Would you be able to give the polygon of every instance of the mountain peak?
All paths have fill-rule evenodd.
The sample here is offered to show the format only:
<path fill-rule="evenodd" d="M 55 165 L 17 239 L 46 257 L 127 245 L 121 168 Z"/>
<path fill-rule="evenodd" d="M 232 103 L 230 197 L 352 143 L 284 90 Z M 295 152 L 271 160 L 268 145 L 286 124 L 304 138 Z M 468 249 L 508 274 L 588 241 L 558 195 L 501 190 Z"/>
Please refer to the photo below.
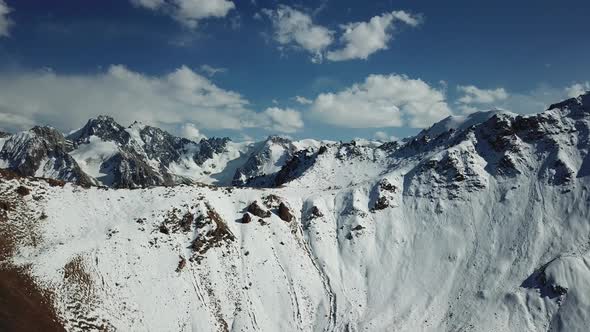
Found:
<path fill-rule="evenodd" d="M 77 143 L 87 143 L 91 136 L 96 136 L 105 141 L 115 141 L 123 144 L 128 141 L 130 135 L 125 132 L 125 128 L 116 122 L 113 117 L 106 115 L 99 115 L 98 117 L 90 119 L 86 124 L 86 125 L 79 130 L 69 135 L 67 138 Z"/>
<path fill-rule="evenodd" d="M 433 138 L 451 130 L 458 131 L 462 131 L 470 127 L 484 122 L 496 115 L 502 116 L 506 115 L 512 117 L 517 115 L 515 114 L 504 110 L 496 109 L 495 110 L 483 111 L 473 113 L 465 115 L 451 115 L 436 123 L 427 129 L 420 132 L 415 138 L 421 138 L 426 136 Z"/>
<path fill-rule="evenodd" d="M 98 115 L 96 118 L 96 120 L 103 122 L 115 122 L 114 118 L 108 115 Z M 92 120 L 91 118 L 90 120 Z"/>
<path fill-rule="evenodd" d="M 151 127 L 146 125 L 143 122 L 136 120 L 127 128 L 132 129 L 136 129 L 141 130 L 147 127 Z"/>
<path fill-rule="evenodd" d="M 584 112 L 590 112 L 590 90 L 576 97 L 567 99 L 561 102 L 553 104 L 549 106 L 548 110 L 561 109 L 567 108 L 571 110 L 575 110 L 579 109 Z"/>
<path fill-rule="evenodd" d="M 278 144 L 290 144 L 292 143 L 291 139 L 288 138 L 284 136 L 276 135 L 271 135 L 267 137 L 266 142 Z"/>

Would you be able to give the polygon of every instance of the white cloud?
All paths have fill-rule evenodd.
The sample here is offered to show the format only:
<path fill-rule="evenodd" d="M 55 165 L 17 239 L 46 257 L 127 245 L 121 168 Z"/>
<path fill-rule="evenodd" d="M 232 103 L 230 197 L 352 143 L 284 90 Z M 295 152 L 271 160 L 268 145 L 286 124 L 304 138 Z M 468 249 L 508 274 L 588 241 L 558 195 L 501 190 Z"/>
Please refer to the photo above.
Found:
<path fill-rule="evenodd" d="M 276 10 L 264 9 L 262 12 L 271 19 L 274 30 L 274 39 L 283 47 L 296 47 L 307 51 L 312 54 L 312 61 L 321 63 L 323 56 L 324 49 L 333 43 L 333 32 L 326 28 L 313 23 L 310 15 L 297 10 L 285 5 L 279 5 Z"/>
<path fill-rule="evenodd" d="M 8 17 L 8 15 L 12 10 L 8 7 L 4 1 L 5 0 L 0 0 L 0 37 L 8 37 L 9 35 L 9 30 L 13 23 Z"/>
<path fill-rule="evenodd" d="M 569 86 L 564 89 L 565 91 L 567 96 L 573 98 L 577 97 L 582 94 L 583 94 L 588 91 L 590 91 L 590 82 L 585 81 L 587 82 L 579 83 L 575 83 L 570 86 Z"/>
<path fill-rule="evenodd" d="M 356 84 L 342 91 L 335 93 L 324 93 L 317 96 L 310 109 L 310 115 L 319 121 L 336 126 L 354 128 L 371 128 L 408 126 L 418 128 L 427 126 L 451 114 L 450 110 L 445 100 L 444 93 L 430 86 L 425 82 L 419 79 L 411 79 L 403 75 L 370 75 L 362 84 Z"/>
<path fill-rule="evenodd" d="M 293 99 L 298 103 L 304 105 L 308 105 L 313 103 L 313 101 L 307 98 L 301 96 L 297 96 Z"/>
<path fill-rule="evenodd" d="M 461 113 L 465 115 L 474 113 L 482 111 L 487 111 L 484 109 L 480 109 L 476 107 L 463 104 L 459 105 L 458 104 L 458 109 L 460 112 Z"/>
<path fill-rule="evenodd" d="M 237 92 L 225 90 L 217 86 L 205 77 L 184 66 L 162 76 L 149 76 L 138 73 L 120 65 L 113 65 L 105 72 L 92 75 L 59 75 L 49 71 L 6 73 L 0 75 L 0 125 L 10 130 L 27 129 L 33 123 L 47 123 L 63 130 L 73 129 L 85 123 L 88 118 L 103 114 L 110 115 L 125 125 L 137 120 L 153 125 L 165 127 L 175 127 L 184 123 L 191 123 L 201 129 L 232 129 L 276 127 L 276 114 L 272 112 L 264 112 L 258 113 L 248 108 L 249 102 Z M 294 117 L 288 111 L 285 116 Z M 290 117 L 287 122 L 293 123 Z"/>
<path fill-rule="evenodd" d="M 225 17 L 228 13 L 230 11 L 235 8 L 235 4 L 231 1 L 225 0 L 130 0 L 132 4 L 152 10 L 157 10 L 172 16 L 174 19 L 191 28 L 195 28 L 200 20 L 212 17 Z"/>
<path fill-rule="evenodd" d="M 199 130 L 194 124 L 190 123 L 182 125 L 182 126 L 180 130 L 180 136 L 188 139 L 193 140 L 198 142 L 202 139 L 206 139 L 206 136 L 202 134 Z"/>
<path fill-rule="evenodd" d="M 497 108 L 504 108 L 509 102 L 512 96 L 503 88 L 491 89 L 482 89 L 472 85 L 466 86 L 457 86 L 457 90 L 463 95 L 456 101 L 458 111 L 463 114 L 470 114 Z"/>
<path fill-rule="evenodd" d="M 261 12 L 271 19 L 274 30 L 274 39 L 280 45 L 279 49 L 282 50 L 287 47 L 302 49 L 312 54 L 312 62 L 318 63 L 322 61 L 324 57 L 332 61 L 339 61 L 355 59 L 366 59 L 372 54 L 380 50 L 387 49 L 389 43 L 392 38 L 392 32 L 397 22 L 415 27 L 422 22 L 422 16 L 400 11 L 394 11 L 373 17 L 367 22 L 356 22 L 342 25 L 343 32 L 339 39 L 344 47 L 338 50 L 329 51 L 328 48 L 333 45 L 335 32 L 323 26 L 314 23 L 311 15 L 285 5 L 279 5 L 275 10 L 265 9 Z M 255 19 L 261 17 L 255 15 Z"/>
<path fill-rule="evenodd" d="M 16 128 L 16 130 L 27 128 L 32 128 L 36 123 L 30 118 L 19 114 L 11 113 L 7 113 L 3 112 L 3 109 L 0 105 L 0 131 L 9 132 L 14 132 Z"/>
<path fill-rule="evenodd" d="M 267 125 L 267 129 L 286 133 L 292 133 L 298 131 L 304 127 L 304 123 L 301 116 L 300 112 L 290 109 L 283 109 L 276 107 L 272 107 L 266 109 L 263 114 L 267 116 L 269 122 Z"/>
<path fill-rule="evenodd" d="M 468 86 L 458 86 L 457 90 L 465 94 L 457 100 L 458 102 L 464 104 L 489 104 L 504 100 L 506 100 L 509 96 L 504 88 L 490 89 L 481 89 L 475 86 L 472 85 Z"/>
<path fill-rule="evenodd" d="M 367 22 L 358 22 L 346 24 L 341 27 L 345 30 L 339 40 L 345 45 L 342 49 L 331 51 L 327 53 L 327 59 L 333 61 L 339 61 L 355 59 L 366 59 L 372 54 L 380 50 L 388 49 L 388 44 L 392 38 L 391 32 L 394 27 L 394 23 L 398 21 L 414 27 L 420 24 L 422 18 L 403 11 L 394 11 L 392 12 L 383 14 L 372 18 Z"/>
<path fill-rule="evenodd" d="M 200 67 L 201 71 L 208 75 L 209 77 L 213 77 L 215 75 L 219 73 L 223 73 L 227 72 L 227 69 L 225 68 L 218 68 L 205 64 Z"/>
<path fill-rule="evenodd" d="M 390 135 L 387 133 L 383 131 L 378 131 L 376 132 L 375 132 L 373 137 L 378 141 L 383 142 L 388 142 L 400 140 L 396 136 Z"/>
<path fill-rule="evenodd" d="M 491 109 L 501 109 L 520 114 L 525 114 L 538 113 L 547 109 L 550 105 L 580 94 L 586 89 L 590 89 L 590 83 L 585 82 L 583 83 L 576 83 L 566 87 L 554 87 L 544 84 L 542 84 L 529 91 L 519 92 L 508 92 L 501 88 L 489 90 L 480 89 L 474 86 L 461 87 L 460 91 L 468 91 L 456 101 L 456 109 L 459 113 L 468 114 L 480 111 L 487 111 Z"/>

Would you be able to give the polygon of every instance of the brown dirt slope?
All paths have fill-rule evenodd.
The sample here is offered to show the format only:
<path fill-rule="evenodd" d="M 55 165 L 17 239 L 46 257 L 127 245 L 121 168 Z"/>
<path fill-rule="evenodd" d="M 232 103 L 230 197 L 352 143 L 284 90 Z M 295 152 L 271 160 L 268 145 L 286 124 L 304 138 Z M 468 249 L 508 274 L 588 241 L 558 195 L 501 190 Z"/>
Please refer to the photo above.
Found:
<path fill-rule="evenodd" d="M 21 332 L 38 331 L 65 331 L 59 320 L 51 303 L 51 294 L 43 291 L 37 286 L 25 268 L 21 268 L 10 265 L 7 261 L 14 251 L 16 235 L 11 220 L 16 211 L 18 206 L 24 204 L 22 198 L 7 190 L 0 193 L 0 323 L 0 331 L 17 331 Z M 6 181 L 0 177 L 0 182 Z"/>

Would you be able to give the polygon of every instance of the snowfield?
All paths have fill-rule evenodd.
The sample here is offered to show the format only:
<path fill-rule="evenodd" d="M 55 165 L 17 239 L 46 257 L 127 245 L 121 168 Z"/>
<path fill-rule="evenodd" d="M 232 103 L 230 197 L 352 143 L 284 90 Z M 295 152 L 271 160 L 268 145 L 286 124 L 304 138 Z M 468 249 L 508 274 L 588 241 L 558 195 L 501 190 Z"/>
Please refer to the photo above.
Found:
<path fill-rule="evenodd" d="M 67 331 L 105 330 L 128 331 L 586 331 L 590 323 L 590 113 L 588 95 L 563 102 L 542 113 L 523 117 L 501 111 L 462 118 L 449 118 L 405 142 L 376 146 L 334 142 L 315 146 L 308 154 L 296 154 L 278 174 L 289 180 L 275 188 L 219 187 L 201 184 L 137 189 L 84 188 L 70 183 L 62 185 L 31 178 L 7 178 L 0 180 L 0 200 L 15 205 L 6 211 L 10 226 L 22 233 L 9 263 L 26 268 L 41 288 L 50 291 L 52 304 Z M 270 161 L 279 160 L 284 153 L 272 147 Z M 18 190 L 20 185 L 32 190 L 28 193 Z"/>
<path fill-rule="evenodd" d="M 40 182 L 27 184 L 35 190 L 25 201 L 38 217 L 45 213 L 47 218 L 36 221 L 42 241 L 33 246 L 22 246 L 12 260 L 19 265 L 31 265 L 31 272 L 44 288 L 55 292 L 55 304 L 68 330 L 82 330 L 86 327 L 106 326 L 122 331 L 256 331 L 311 331 L 460 330 L 491 331 L 584 330 L 588 320 L 588 296 L 589 184 L 579 185 L 568 193 L 533 182 L 527 183 L 491 183 L 488 190 L 474 195 L 467 201 L 449 201 L 394 195 L 395 207 L 371 212 L 369 183 L 344 190 L 311 192 L 291 188 L 265 190 L 192 187 L 121 190 L 83 189 L 69 185 L 57 189 Z M 221 242 L 206 252 L 201 261 L 190 247 L 197 231 L 193 225 L 188 232 L 170 230 L 166 235 L 159 228 L 172 214 L 180 219 L 187 212 L 197 215 L 209 207 L 217 211 L 235 239 Z M 261 203 L 268 195 L 276 195 L 290 206 L 297 220 L 287 223 L 276 216 L 241 224 L 242 212 L 254 199 Z M 72 278 L 65 275 L 73 261 L 79 270 Z M 546 284 L 534 275 L 542 268 Z M 3 191 L 18 184 L 14 180 L 3 185 Z M 313 216 L 310 207 L 316 207 L 323 216 Z M 564 295 L 553 290 L 558 286 L 568 290 Z M 177 271 L 181 258 L 186 259 L 186 266 Z M 36 202 L 32 197 L 38 194 L 44 197 Z"/>

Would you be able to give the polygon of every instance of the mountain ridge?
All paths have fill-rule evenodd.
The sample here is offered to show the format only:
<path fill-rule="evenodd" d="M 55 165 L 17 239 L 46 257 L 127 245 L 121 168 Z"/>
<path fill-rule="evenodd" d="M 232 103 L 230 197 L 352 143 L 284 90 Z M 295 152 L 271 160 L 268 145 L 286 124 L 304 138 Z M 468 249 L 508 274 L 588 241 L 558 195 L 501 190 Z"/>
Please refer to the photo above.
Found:
<path fill-rule="evenodd" d="M 375 172 L 384 172 L 395 163 L 404 163 L 404 159 L 416 156 L 422 157 L 435 150 L 460 144 L 469 135 L 476 135 L 472 153 L 486 160 L 485 171 L 495 174 L 515 174 L 521 172 L 517 169 L 519 141 L 530 142 L 552 132 L 545 127 L 552 125 L 551 130 L 562 130 L 560 119 L 582 117 L 588 112 L 589 93 L 550 106 L 546 111 L 536 114 L 522 115 L 496 110 L 461 116 L 450 116 L 413 136 L 402 141 L 364 146 L 355 141 L 349 143 L 327 142 L 309 140 L 295 141 L 277 136 L 269 136 L 266 140 L 252 143 L 235 143 L 227 138 L 205 138 L 197 142 L 172 135 L 158 128 L 135 123 L 126 128 L 118 124 L 111 116 L 100 116 L 90 120 L 82 128 L 66 136 L 49 127 L 35 127 L 29 131 L 3 137 L 0 152 L 0 165 L 27 176 L 47 177 L 87 185 L 99 185 L 116 188 L 140 188 L 202 183 L 226 186 L 274 187 L 292 181 L 314 167 L 319 154 L 328 151 L 337 162 L 356 157 L 364 158 L 368 168 Z M 556 157 L 555 165 L 547 167 L 547 172 L 559 173 L 554 181 L 561 182 L 572 176 L 573 166 Z M 433 167 L 451 167 L 459 160 L 448 156 Z M 585 161 L 581 173 L 589 172 Z"/>
<path fill-rule="evenodd" d="M 227 167 L 225 182 L 230 184 L 239 165 L 252 165 L 252 173 L 263 185 L 252 183 L 242 187 L 199 184 L 137 188 L 82 187 L 69 182 L 49 182 L 0 171 L 0 220 L 0 231 L 19 236 L 2 237 L 11 241 L 8 263 L 15 268 L 28 267 L 28 276 L 39 289 L 51 295 L 48 303 L 65 330 L 258 331 L 459 331 L 584 331 L 590 322 L 589 288 L 590 226 L 590 105 L 587 95 L 557 104 L 542 113 L 525 116 L 505 113 L 487 114 L 477 123 L 455 121 L 446 132 L 435 128 L 407 140 L 376 145 L 358 142 L 317 144 L 279 141 L 296 148 L 290 159 L 280 158 L 291 151 L 283 147 L 271 158 L 263 158 L 274 146 L 272 140 L 259 144 L 230 146 L 238 163 L 220 159 Z"/>

